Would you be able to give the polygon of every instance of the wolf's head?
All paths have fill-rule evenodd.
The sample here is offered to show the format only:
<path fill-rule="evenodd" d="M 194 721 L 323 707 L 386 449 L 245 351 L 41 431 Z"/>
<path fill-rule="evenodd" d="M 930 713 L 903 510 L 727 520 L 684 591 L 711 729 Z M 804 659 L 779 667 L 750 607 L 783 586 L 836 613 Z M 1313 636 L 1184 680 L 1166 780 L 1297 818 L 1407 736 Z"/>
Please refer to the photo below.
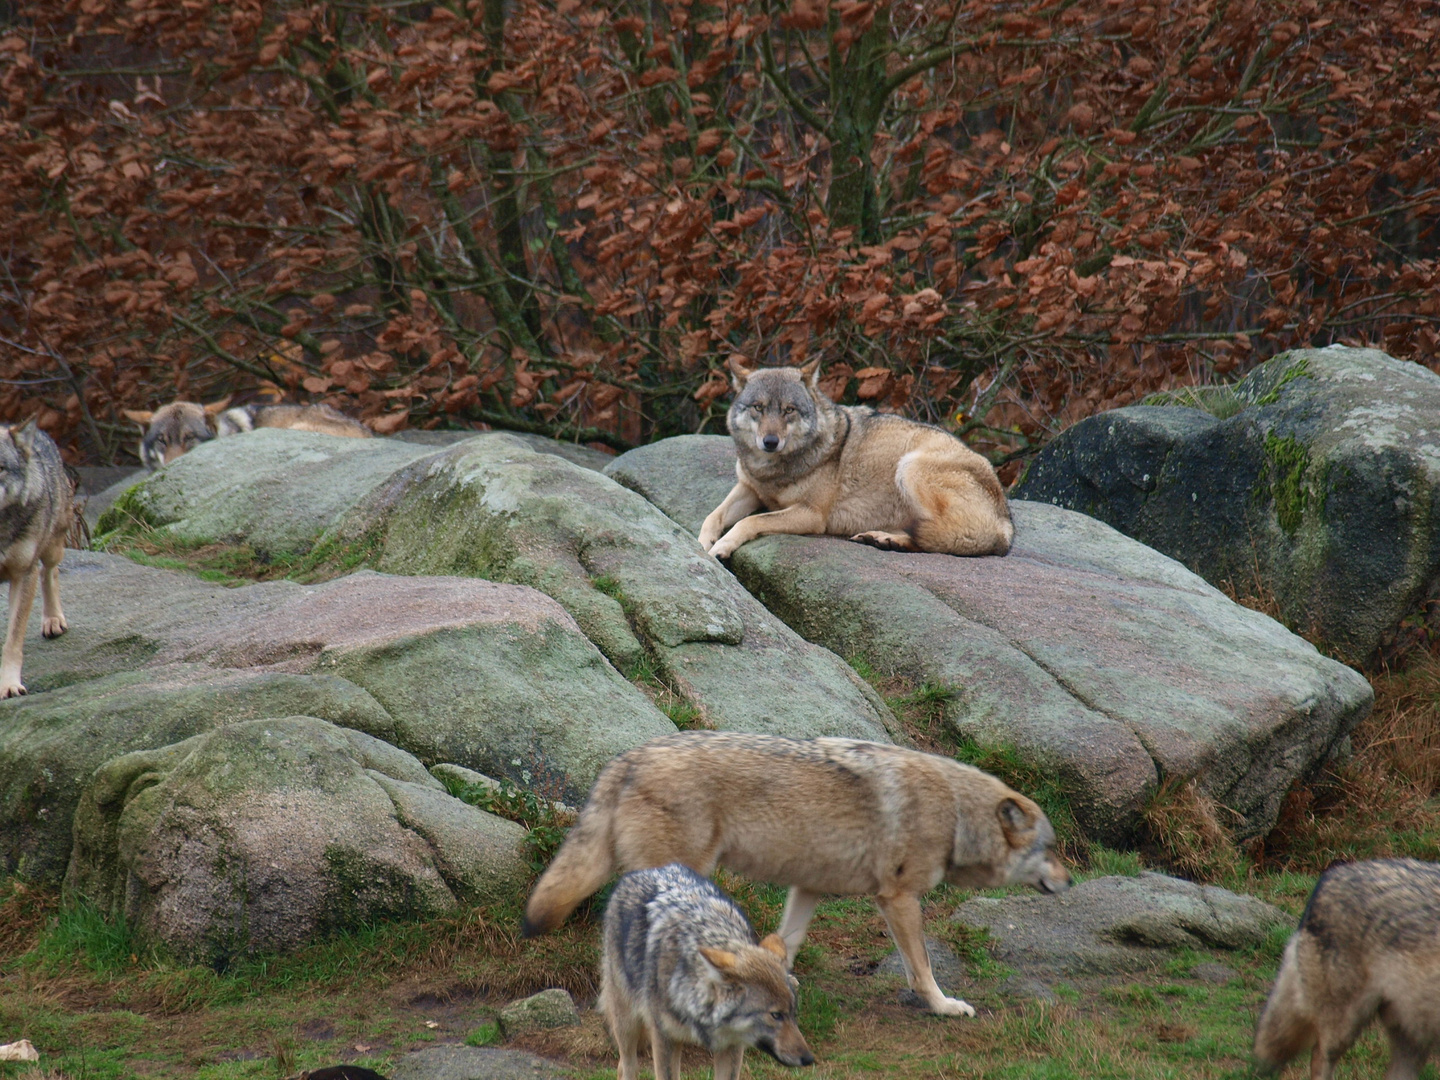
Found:
<path fill-rule="evenodd" d="M 707 970 L 716 985 L 722 1031 L 718 1034 L 716 1050 L 723 1045 L 749 1045 L 767 1053 L 782 1065 L 793 1067 L 813 1065 L 814 1057 L 796 1023 L 796 982 L 785 968 L 786 948 L 778 934 L 770 934 L 757 945 L 741 945 L 733 949 L 699 948 Z"/>
<path fill-rule="evenodd" d="M 965 774 L 960 790 L 963 805 L 958 819 L 950 867 L 944 879 L 963 888 L 995 888 L 1013 884 L 1027 884 L 1045 893 L 1060 893 L 1069 888 L 1072 876 L 1055 851 L 1056 833 L 1044 812 L 1036 803 L 991 776 L 967 766 L 958 766 Z M 968 778 L 977 774 L 985 779 L 978 782 Z"/>
<path fill-rule="evenodd" d="M 1001 831 L 1010 853 L 1005 884 L 1028 884 L 1045 893 L 1061 893 L 1071 886 L 1071 875 L 1055 851 L 1056 838 L 1053 826 L 1038 805 L 1023 796 L 1001 799 L 996 811 Z"/>
<path fill-rule="evenodd" d="M 730 364 L 736 396 L 727 416 L 727 428 L 742 450 L 756 451 L 763 455 L 783 455 L 788 451 L 808 447 L 824 423 L 823 414 L 830 404 L 818 388 L 819 358 L 799 368 L 790 367 L 749 369 L 732 357 Z"/>
<path fill-rule="evenodd" d="M 198 444 L 215 437 L 210 422 L 215 415 L 225 409 L 229 402 L 228 398 L 206 405 L 176 401 L 155 411 L 123 410 L 126 417 L 140 426 L 144 432 L 139 448 L 139 455 L 143 464 L 152 471 L 194 448 Z"/>

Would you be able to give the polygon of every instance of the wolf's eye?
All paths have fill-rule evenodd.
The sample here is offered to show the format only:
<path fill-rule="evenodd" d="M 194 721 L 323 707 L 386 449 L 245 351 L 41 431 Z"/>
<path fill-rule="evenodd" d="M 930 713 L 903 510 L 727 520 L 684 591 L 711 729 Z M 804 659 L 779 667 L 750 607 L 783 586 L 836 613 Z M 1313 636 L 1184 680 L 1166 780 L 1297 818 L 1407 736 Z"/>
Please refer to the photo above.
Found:
<path fill-rule="evenodd" d="M 754 403 L 749 406 L 751 412 L 758 414 L 763 413 L 763 406 L 759 403 Z"/>
<path fill-rule="evenodd" d="M 770 1014 L 771 1019 L 777 1021 L 783 1021 L 785 1018 L 785 1013 L 778 1011 L 772 1011 Z"/>
<path fill-rule="evenodd" d="M 797 411 L 794 406 L 786 406 L 783 410 L 783 415 L 788 416 L 794 415 Z"/>

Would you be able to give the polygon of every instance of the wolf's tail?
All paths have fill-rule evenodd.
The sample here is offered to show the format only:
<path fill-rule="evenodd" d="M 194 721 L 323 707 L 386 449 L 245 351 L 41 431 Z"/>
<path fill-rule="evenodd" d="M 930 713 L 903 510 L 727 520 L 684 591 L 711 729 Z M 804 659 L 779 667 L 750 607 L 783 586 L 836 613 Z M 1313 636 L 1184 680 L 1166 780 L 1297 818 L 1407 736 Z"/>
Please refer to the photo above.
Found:
<path fill-rule="evenodd" d="M 600 888 L 617 869 L 613 831 L 614 812 L 621 782 L 615 771 L 607 768 L 597 780 L 577 823 L 571 830 L 554 858 L 537 883 L 528 901 L 521 931 L 526 938 L 544 934 L 558 927 L 581 902 Z"/>
<path fill-rule="evenodd" d="M 1286 948 L 1276 982 L 1258 1021 L 1254 1040 L 1254 1053 L 1259 1062 L 1269 1070 L 1277 1070 L 1312 1043 L 1316 1034 L 1313 1021 L 1306 1006 L 1298 953 L 1303 935 L 1302 931 L 1292 936 Z"/>

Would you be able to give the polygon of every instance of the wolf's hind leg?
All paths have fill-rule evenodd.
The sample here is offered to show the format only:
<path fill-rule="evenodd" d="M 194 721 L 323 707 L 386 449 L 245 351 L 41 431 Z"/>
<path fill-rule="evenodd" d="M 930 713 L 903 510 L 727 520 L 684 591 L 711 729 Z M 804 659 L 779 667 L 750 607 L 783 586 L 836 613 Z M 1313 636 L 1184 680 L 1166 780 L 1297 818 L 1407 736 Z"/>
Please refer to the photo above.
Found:
<path fill-rule="evenodd" d="M 792 967 L 797 953 L 805 938 L 808 925 L 823 894 L 806 891 L 797 886 L 790 889 L 782 917 L 778 933 L 785 944 L 787 955 L 786 960 L 787 968 Z"/>
<path fill-rule="evenodd" d="M 1009 552 L 1014 532 L 1004 494 L 987 461 L 962 447 L 957 447 L 974 460 L 972 465 L 955 453 L 937 449 L 911 451 L 902 457 L 896 469 L 895 483 L 914 517 L 913 532 L 916 547 L 922 551 L 968 556 L 1003 555 Z"/>
<path fill-rule="evenodd" d="M 917 550 L 914 538 L 907 533 L 898 533 L 875 530 L 857 534 L 850 537 L 851 541 L 862 543 L 884 550 L 911 551 Z"/>
<path fill-rule="evenodd" d="M 0 698 L 24 695 L 27 691 L 20 681 L 24 642 L 29 616 L 32 608 L 39 575 L 38 563 L 10 581 L 8 601 L 9 614 L 6 638 L 0 654 Z"/>

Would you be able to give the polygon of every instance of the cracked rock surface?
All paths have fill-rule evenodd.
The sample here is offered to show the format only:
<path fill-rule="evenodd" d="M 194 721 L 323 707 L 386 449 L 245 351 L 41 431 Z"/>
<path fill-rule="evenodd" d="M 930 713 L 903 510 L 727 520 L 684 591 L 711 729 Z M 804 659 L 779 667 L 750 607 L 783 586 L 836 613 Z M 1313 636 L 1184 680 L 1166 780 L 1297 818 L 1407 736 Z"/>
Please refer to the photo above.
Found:
<path fill-rule="evenodd" d="M 972 558 L 881 551 L 834 537 L 768 536 L 738 549 L 730 568 L 754 595 L 804 637 L 837 653 L 946 691 L 945 719 L 957 735 L 981 748 L 1006 748 L 1060 780 L 1088 834 L 1118 844 L 1134 834 L 1144 802 L 1161 778 L 1196 779 L 1200 787 L 1233 811 L 1240 837 L 1267 832 L 1292 781 L 1316 767 L 1369 710 L 1373 697 L 1368 681 L 1264 615 L 1238 605 L 1179 563 L 1083 514 L 1044 504 L 1014 501 L 1015 545 L 1009 557 Z M 687 435 L 622 454 L 606 473 L 654 501 L 668 516 L 693 532 L 734 483 L 734 455 L 729 438 Z"/>
<path fill-rule="evenodd" d="M 1234 949 L 1259 945 L 1274 928 L 1294 926 L 1293 916 L 1258 899 L 1148 871 L 1136 877 L 1110 876 L 1089 880 L 1058 896 L 1027 895 L 998 898 L 975 897 L 958 907 L 954 919 L 989 931 L 995 958 L 1026 973 L 1082 975 L 1140 972 L 1171 958 L 1168 949 Z"/>

